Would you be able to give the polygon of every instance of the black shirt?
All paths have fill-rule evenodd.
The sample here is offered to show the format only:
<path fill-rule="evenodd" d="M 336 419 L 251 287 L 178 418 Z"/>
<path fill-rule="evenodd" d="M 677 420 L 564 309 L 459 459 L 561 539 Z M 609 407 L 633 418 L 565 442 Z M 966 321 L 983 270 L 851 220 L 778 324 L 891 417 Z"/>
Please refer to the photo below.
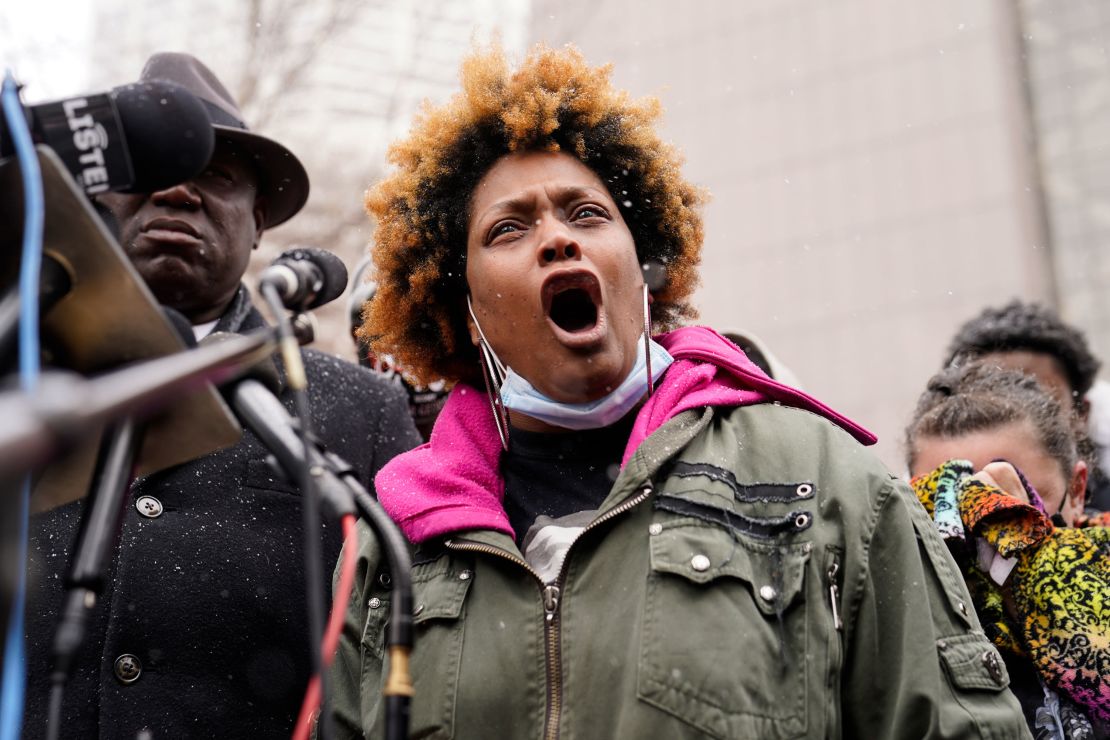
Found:
<path fill-rule="evenodd" d="M 608 427 L 591 430 L 560 432 L 533 432 L 511 428 L 509 450 L 501 457 L 501 470 L 505 486 L 504 505 L 519 544 L 523 543 L 528 531 L 540 516 L 558 519 L 579 512 L 596 510 L 607 496 L 620 472 L 620 464 L 636 416 L 634 412 Z"/>

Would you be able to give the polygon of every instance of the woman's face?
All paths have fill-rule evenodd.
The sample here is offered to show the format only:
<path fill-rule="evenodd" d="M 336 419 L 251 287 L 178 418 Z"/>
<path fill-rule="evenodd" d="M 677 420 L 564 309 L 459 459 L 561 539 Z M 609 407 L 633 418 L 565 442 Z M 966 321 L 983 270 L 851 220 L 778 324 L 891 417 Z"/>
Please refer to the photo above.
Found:
<path fill-rule="evenodd" d="M 1080 461 L 1076 463 L 1070 475 L 1066 477 L 1059 461 L 1048 453 L 1039 439 L 1030 421 L 1020 421 L 953 437 L 923 436 L 915 440 L 913 469 L 909 472 L 913 478 L 928 473 L 950 459 L 969 459 L 977 472 L 995 460 L 1006 460 L 1018 468 L 1043 499 L 1049 516 L 1059 512 L 1070 526 L 1082 509 L 1086 479 L 1086 465 Z"/>
<path fill-rule="evenodd" d="M 566 404 L 596 400 L 615 388 L 630 373 L 643 327 L 643 280 L 633 238 L 605 184 L 579 160 L 565 153 L 521 152 L 500 158 L 478 184 L 471 198 L 467 245 L 467 277 L 473 309 L 484 334 L 501 360 L 550 398 Z M 479 336 L 471 321 L 470 334 L 476 344 Z"/>

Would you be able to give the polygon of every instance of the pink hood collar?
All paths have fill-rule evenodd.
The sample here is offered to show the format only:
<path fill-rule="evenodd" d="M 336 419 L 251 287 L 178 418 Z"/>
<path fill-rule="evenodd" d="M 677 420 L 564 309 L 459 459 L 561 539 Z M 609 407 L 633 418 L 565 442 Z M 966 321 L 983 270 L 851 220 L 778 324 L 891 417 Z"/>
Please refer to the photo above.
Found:
<path fill-rule="evenodd" d="M 436 423 L 429 442 L 393 459 L 376 475 L 375 486 L 382 505 L 414 544 L 451 532 L 472 529 L 490 529 L 514 535 L 502 505 L 504 483 L 498 471 L 501 449 L 487 394 L 461 382 L 452 391 Z M 876 436 L 804 393 L 769 378 L 733 344 L 710 328 L 688 327 L 655 337 L 675 360 L 638 413 L 621 464 L 625 466 L 641 443 L 662 425 L 683 411 L 708 406 L 734 407 L 766 402 L 778 402 L 819 414 L 845 429 L 863 444 L 875 444 Z"/>

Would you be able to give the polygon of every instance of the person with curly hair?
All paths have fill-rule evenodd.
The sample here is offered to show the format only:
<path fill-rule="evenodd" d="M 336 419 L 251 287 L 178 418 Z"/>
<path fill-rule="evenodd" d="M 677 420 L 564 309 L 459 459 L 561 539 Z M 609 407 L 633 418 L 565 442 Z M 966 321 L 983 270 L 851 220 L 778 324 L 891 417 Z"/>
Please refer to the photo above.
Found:
<path fill-rule="evenodd" d="M 951 367 L 934 376 L 920 399 L 906 434 L 907 455 L 913 488 L 958 561 L 985 629 L 1002 653 L 1031 730 L 1038 740 L 1084 740 L 1110 737 L 1110 528 L 1110 514 L 1093 521 L 1082 514 L 1087 465 L 1080 457 L 1067 414 L 1036 380 L 1021 372 L 979 362 Z"/>
<path fill-rule="evenodd" d="M 445 105 L 425 108 L 408 136 L 390 150 L 394 171 L 368 193 L 366 206 L 377 223 L 372 252 L 378 289 L 360 332 L 376 350 L 397 359 L 419 383 L 442 377 L 454 384 L 426 445 L 391 461 L 374 482 L 381 502 L 413 546 L 414 622 L 412 736 L 448 738 L 759 738 L 1028 736 L 999 657 L 967 607 L 971 596 L 913 493 L 864 449 L 875 437 L 809 396 L 764 374 L 737 346 L 709 328 L 688 325 L 704 233 L 700 210 L 707 196 L 682 177 L 680 155 L 657 134 L 658 101 L 634 100 L 611 84 L 609 67 L 591 68 L 575 49 L 536 47 L 514 70 L 499 49 L 474 51 L 462 64 L 462 92 Z M 392 594 L 378 542 L 363 528 L 359 567 L 332 675 L 335 723 L 342 737 L 382 737 L 385 711 L 381 690 L 392 661 L 384 643 Z"/>
<path fill-rule="evenodd" d="M 1110 476 L 1100 463 L 1100 446 L 1093 440 L 1092 427 L 1102 420 L 1092 418 L 1091 392 L 1097 381 L 1097 376 L 1101 363 L 1093 354 L 1082 332 L 1064 322 L 1054 310 L 1037 303 L 1028 303 L 1016 299 L 1001 307 L 989 307 L 962 325 L 950 343 L 944 366 L 980 359 L 1004 368 L 1019 370 L 1035 377 L 1066 411 L 1071 412 L 1081 454 L 1090 467 L 1087 495 L 1087 504 L 1096 511 L 1110 511 Z"/>

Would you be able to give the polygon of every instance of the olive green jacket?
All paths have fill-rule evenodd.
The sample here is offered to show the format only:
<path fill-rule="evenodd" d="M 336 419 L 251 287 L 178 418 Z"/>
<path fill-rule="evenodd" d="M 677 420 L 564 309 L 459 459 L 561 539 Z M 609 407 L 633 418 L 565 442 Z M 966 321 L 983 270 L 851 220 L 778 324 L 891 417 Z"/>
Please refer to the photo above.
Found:
<path fill-rule="evenodd" d="M 531 572 L 511 537 L 491 531 L 465 531 L 421 545 L 414 551 L 415 628 L 410 736 L 423 738 L 596 740 L 602 738 L 1029 738 L 1019 707 L 1009 690 L 1005 666 L 977 622 L 964 582 L 915 495 L 847 434 L 813 413 L 771 404 L 683 412 L 650 436 L 626 465 L 594 522 L 572 546 L 556 583 L 546 586 Z M 379 545 L 362 524 L 359 566 L 338 654 L 330 676 L 338 737 L 383 737 L 383 647 L 391 594 Z"/>

